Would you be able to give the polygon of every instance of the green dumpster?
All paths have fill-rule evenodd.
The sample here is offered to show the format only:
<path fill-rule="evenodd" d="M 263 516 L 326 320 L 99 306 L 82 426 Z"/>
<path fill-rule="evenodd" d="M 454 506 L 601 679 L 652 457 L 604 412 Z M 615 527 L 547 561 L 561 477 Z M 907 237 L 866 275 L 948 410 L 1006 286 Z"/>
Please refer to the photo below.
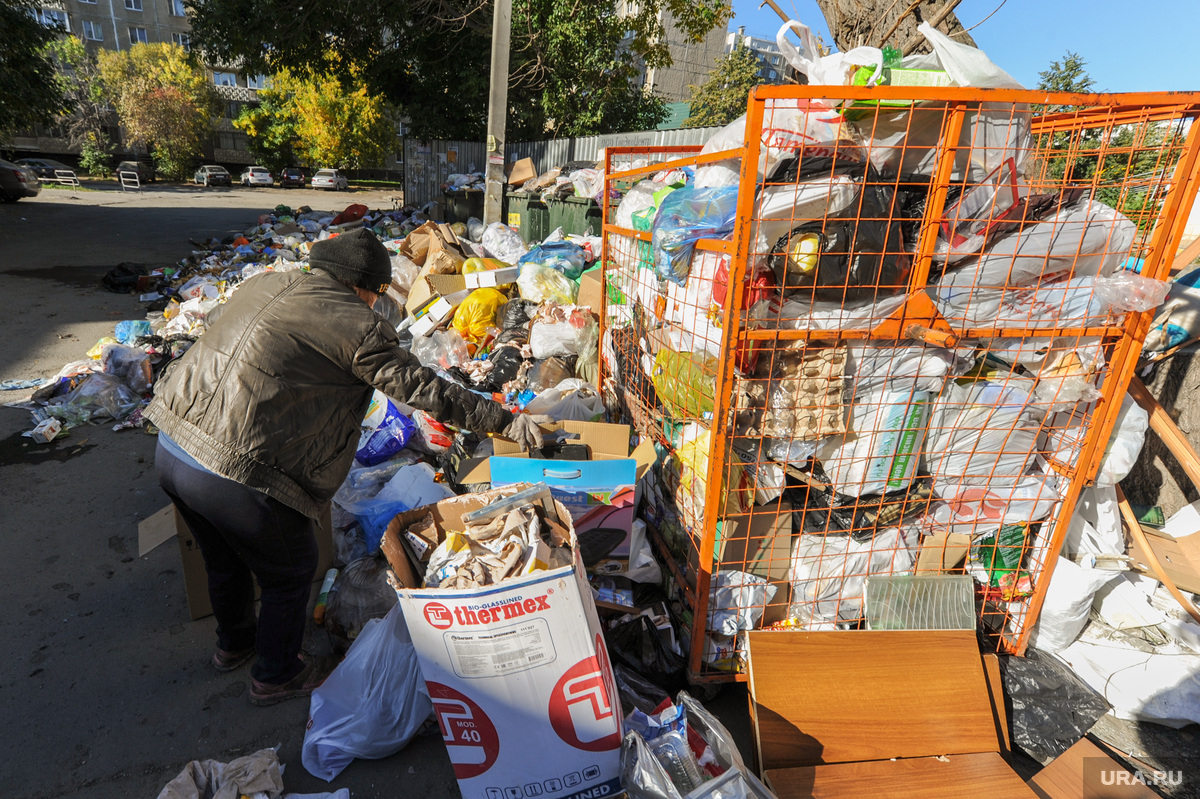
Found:
<path fill-rule="evenodd" d="M 546 202 L 549 214 L 549 233 L 560 226 L 564 234 L 594 236 L 600 236 L 602 231 L 602 210 L 592 198 L 569 197 L 563 200 Z"/>
<path fill-rule="evenodd" d="M 542 242 L 551 231 L 547 206 L 536 195 L 523 192 L 511 192 L 506 195 L 507 211 L 505 216 L 508 226 L 519 233 L 525 244 Z"/>
<path fill-rule="evenodd" d="M 484 216 L 485 193 L 484 189 L 461 189 L 452 191 L 444 191 L 444 211 L 443 216 L 446 223 L 460 222 L 465 223 L 472 217 L 482 220 Z M 507 198 L 502 198 L 502 208 L 501 219 L 506 218 Z"/>

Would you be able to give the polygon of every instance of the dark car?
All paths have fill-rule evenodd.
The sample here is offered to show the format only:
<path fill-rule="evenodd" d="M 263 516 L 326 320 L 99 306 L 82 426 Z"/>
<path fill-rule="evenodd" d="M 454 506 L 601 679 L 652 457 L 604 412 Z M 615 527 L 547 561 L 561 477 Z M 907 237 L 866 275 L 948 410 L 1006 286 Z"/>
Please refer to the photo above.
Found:
<path fill-rule="evenodd" d="M 24 158 L 16 161 L 17 164 L 30 167 L 39 179 L 57 179 L 56 171 L 62 171 L 69 172 L 72 176 L 75 174 L 73 168 L 61 162 L 52 159 L 38 158 Z"/>
<path fill-rule="evenodd" d="M 7 203 L 14 202 L 24 197 L 34 197 L 40 192 L 40 182 L 32 170 L 28 167 L 6 161 L 0 159 L 0 200 Z"/>
<path fill-rule="evenodd" d="M 227 186 L 231 186 L 232 182 L 232 176 L 223 166 L 217 165 L 203 165 L 195 173 L 193 179 L 195 183 L 206 187 L 220 185 Z"/>
<path fill-rule="evenodd" d="M 154 181 L 154 170 L 147 164 L 137 161 L 121 161 L 115 170 L 119 180 L 122 173 L 132 173 L 137 176 L 139 183 L 148 183 Z"/>
<path fill-rule="evenodd" d="M 291 187 L 304 187 L 308 184 L 303 171 L 297 167 L 286 167 L 279 174 L 279 185 L 284 188 Z"/>

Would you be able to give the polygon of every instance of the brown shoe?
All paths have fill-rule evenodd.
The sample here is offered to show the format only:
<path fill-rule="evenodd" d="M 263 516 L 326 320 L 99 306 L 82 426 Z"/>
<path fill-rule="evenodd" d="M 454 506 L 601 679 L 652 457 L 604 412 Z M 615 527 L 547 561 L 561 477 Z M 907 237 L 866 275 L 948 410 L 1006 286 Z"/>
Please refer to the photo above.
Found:
<path fill-rule="evenodd" d="M 217 648 L 212 657 L 212 665 L 218 672 L 229 672 L 235 670 L 253 658 L 256 653 L 254 646 L 244 650 L 236 651 L 230 651 Z"/>
<path fill-rule="evenodd" d="M 266 683 L 252 678 L 249 696 L 251 703 L 258 706 L 270 706 L 293 698 L 308 696 L 322 684 L 332 670 L 333 665 L 322 658 L 307 659 L 301 672 L 283 684 Z"/>

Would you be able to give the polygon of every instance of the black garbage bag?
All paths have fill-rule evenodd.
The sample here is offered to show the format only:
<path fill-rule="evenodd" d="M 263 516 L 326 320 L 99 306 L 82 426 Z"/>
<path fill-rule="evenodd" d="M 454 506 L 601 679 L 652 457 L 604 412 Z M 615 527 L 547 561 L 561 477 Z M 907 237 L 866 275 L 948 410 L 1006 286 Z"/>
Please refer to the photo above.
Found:
<path fill-rule="evenodd" d="M 999 659 L 1002 674 L 1012 742 L 1031 756 L 1044 764 L 1061 754 L 1081 739 L 1100 718 L 1108 712 L 1110 705 L 1101 695 L 1081 680 L 1065 665 L 1053 658 L 1030 649 L 1025 657 L 1003 656 Z"/>
<path fill-rule="evenodd" d="M 149 275 L 151 270 L 147 265 L 138 263 L 122 262 L 103 276 L 101 280 L 103 287 L 111 292 L 127 294 L 136 290 L 139 278 Z"/>
<path fill-rule="evenodd" d="M 505 384 L 517 377 L 524 359 L 518 346 L 497 346 L 488 358 L 494 366 L 477 386 L 479 390 L 493 392 L 501 392 Z"/>
<path fill-rule="evenodd" d="M 618 624 L 607 632 L 605 636 L 612 662 L 626 666 L 668 693 L 672 694 L 686 685 L 686 659 L 668 649 L 650 619 L 645 616 L 640 616 Z"/>
<path fill-rule="evenodd" d="M 618 663 L 614 668 L 614 676 L 622 706 L 623 716 L 628 716 L 635 708 L 650 716 L 665 701 L 671 700 L 669 694 L 634 671 Z"/>
<path fill-rule="evenodd" d="M 863 543 L 873 539 L 876 530 L 894 526 L 927 512 L 932 501 L 932 484 L 928 477 L 918 477 L 907 489 L 883 494 L 869 494 L 858 497 L 843 495 L 831 489 L 807 488 L 803 502 L 797 506 L 803 508 L 803 531 L 814 534 L 836 534 L 849 533 L 856 542 Z"/>

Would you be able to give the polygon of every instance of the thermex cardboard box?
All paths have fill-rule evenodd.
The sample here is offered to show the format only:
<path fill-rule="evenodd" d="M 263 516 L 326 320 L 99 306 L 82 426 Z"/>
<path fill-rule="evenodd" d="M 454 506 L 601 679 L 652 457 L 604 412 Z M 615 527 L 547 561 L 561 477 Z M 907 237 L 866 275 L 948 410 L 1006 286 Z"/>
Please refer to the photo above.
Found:
<path fill-rule="evenodd" d="M 622 733 L 620 704 L 592 595 L 577 554 L 573 565 L 509 580 L 479 590 L 400 589 L 398 595 L 463 799 L 590 799 L 620 793 L 619 764 Z M 516 486 L 456 497 L 397 516 L 385 534 L 384 551 L 402 583 L 414 572 L 398 542 L 406 526 L 432 512 L 442 531 L 463 528 L 462 515 L 529 486 Z"/>
<path fill-rule="evenodd" d="M 180 549 L 190 616 L 194 620 L 212 615 L 212 608 L 208 592 L 207 576 L 202 555 L 190 529 L 176 510 L 174 514 L 177 538 Z M 316 534 L 319 552 L 318 566 L 314 576 L 314 582 L 322 580 L 326 572 L 333 564 L 335 554 L 332 539 L 331 511 L 328 505 L 319 519 Z M 258 594 L 258 589 L 256 584 L 256 599 Z"/>
<path fill-rule="evenodd" d="M 547 432 L 564 431 L 578 438 L 570 441 L 587 447 L 588 460 L 562 460 L 532 459 L 515 444 L 499 437 L 493 439 L 495 456 L 484 460 L 466 461 L 459 470 L 459 482 L 463 485 L 488 482 L 495 486 L 543 482 L 549 486 L 555 498 L 564 504 L 570 512 L 586 564 L 590 568 L 601 559 L 615 562 L 628 561 L 637 499 L 636 483 L 656 460 L 653 445 L 647 440 L 630 452 L 631 428 L 627 425 L 567 420 L 544 428 Z"/>

